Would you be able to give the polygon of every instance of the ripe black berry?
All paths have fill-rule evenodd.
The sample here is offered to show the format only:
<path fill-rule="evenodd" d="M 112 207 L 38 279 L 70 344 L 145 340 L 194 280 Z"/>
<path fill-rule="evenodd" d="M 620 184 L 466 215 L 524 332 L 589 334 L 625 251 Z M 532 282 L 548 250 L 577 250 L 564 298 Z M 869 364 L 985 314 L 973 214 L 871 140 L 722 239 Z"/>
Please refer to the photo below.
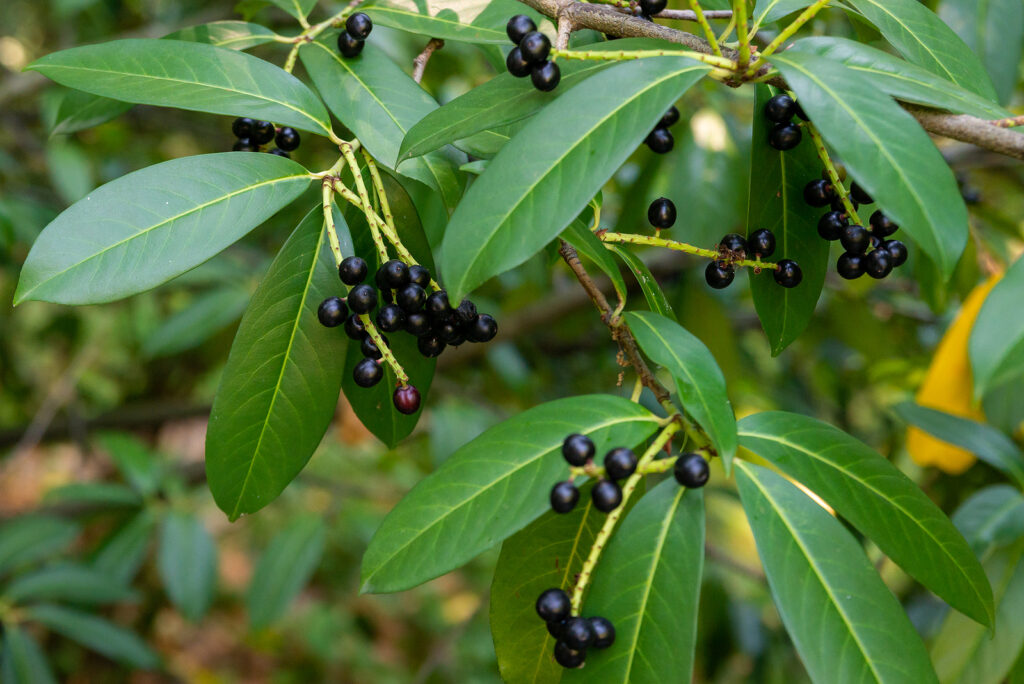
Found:
<path fill-rule="evenodd" d="M 645 142 L 652 151 L 659 154 L 665 154 L 672 150 L 674 146 L 674 137 L 667 129 L 658 127 L 654 129 L 647 137 Z"/>
<path fill-rule="evenodd" d="M 420 353 L 427 358 L 433 358 L 439 356 L 443 351 L 446 345 L 439 337 L 430 335 L 419 336 L 417 342 L 417 346 Z"/>
<path fill-rule="evenodd" d="M 618 484 L 611 480 L 603 479 L 595 484 L 591 491 L 592 500 L 597 510 L 607 513 L 615 509 L 622 502 L 622 491 Z"/>
<path fill-rule="evenodd" d="M 666 198 L 662 197 L 653 201 L 649 207 L 647 215 L 650 224 L 656 228 L 663 229 L 671 228 L 675 223 L 677 216 L 677 211 L 673 202 Z"/>
<path fill-rule="evenodd" d="M 373 26 L 372 21 L 368 15 L 362 12 L 358 12 L 348 17 L 346 24 L 346 31 L 354 37 L 360 39 L 366 39 L 371 33 Z"/>
<path fill-rule="evenodd" d="M 745 253 L 747 249 L 747 244 L 745 238 L 735 233 L 730 233 L 723 237 L 719 244 L 719 248 L 730 252 Z"/>
<path fill-rule="evenodd" d="M 603 617 L 596 616 L 589 618 L 590 624 L 594 637 L 591 646 L 597 649 L 603 649 L 607 648 L 613 644 L 615 639 L 615 631 L 614 627 L 610 621 Z"/>
<path fill-rule="evenodd" d="M 259 147 L 253 141 L 250 137 L 245 137 L 237 140 L 232 147 L 232 151 L 256 152 L 259 151 Z"/>
<path fill-rule="evenodd" d="M 409 267 L 409 278 L 411 283 L 418 285 L 425 290 L 429 287 L 431 275 L 428 269 L 420 265 L 413 265 Z"/>
<path fill-rule="evenodd" d="M 535 30 L 528 33 L 519 43 L 519 48 L 524 59 L 532 65 L 540 65 L 547 61 L 551 46 L 548 37 L 540 32 Z"/>
<path fill-rule="evenodd" d="M 563 641 L 557 641 L 554 650 L 554 656 L 557 663 L 563 667 L 569 669 L 573 669 L 581 667 L 585 660 L 585 652 L 572 649 Z"/>
<path fill-rule="evenodd" d="M 395 298 L 397 304 L 407 313 L 415 313 L 421 310 L 426 300 L 426 292 L 421 286 L 413 283 L 409 283 L 398 291 Z"/>
<path fill-rule="evenodd" d="M 276 147 L 269 150 L 269 153 L 278 156 L 286 158 L 290 158 L 290 154 L 287 152 Z"/>
<path fill-rule="evenodd" d="M 362 337 L 360 349 L 362 354 L 366 357 L 373 359 L 381 359 L 383 355 L 373 338 L 368 334 Z M 382 338 L 386 345 L 387 343 L 387 338 Z"/>
<path fill-rule="evenodd" d="M 662 117 L 657 126 L 660 128 L 668 128 L 676 124 L 680 118 L 680 113 L 677 107 L 671 106 Z"/>
<path fill-rule="evenodd" d="M 882 249 L 876 248 L 866 255 L 864 259 L 864 270 L 871 278 L 880 279 L 885 277 L 891 273 L 893 269 L 893 264 L 890 253 L 887 249 Z"/>
<path fill-rule="evenodd" d="M 275 127 L 270 121 L 259 121 L 254 123 L 252 138 L 257 144 L 265 144 L 269 142 L 274 138 L 275 132 Z"/>
<path fill-rule="evenodd" d="M 367 335 L 364 324 L 357 314 L 352 314 L 346 319 L 344 327 L 346 336 L 355 341 L 361 341 Z"/>
<path fill-rule="evenodd" d="M 802 138 L 802 131 L 798 125 L 791 123 L 779 123 L 772 127 L 768 136 L 768 142 L 770 146 L 779 151 L 786 151 L 795 148 L 800 142 Z"/>
<path fill-rule="evenodd" d="M 813 207 L 823 207 L 830 204 L 836 196 L 835 189 L 829 181 L 820 179 L 816 179 L 809 182 L 805 187 L 803 191 L 804 202 Z"/>
<path fill-rule="evenodd" d="M 382 278 L 387 287 L 391 289 L 397 289 L 408 284 L 409 280 L 408 266 L 400 260 L 395 259 L 385 262 L 378 271 L 383 273 Z"/>
<path fill-rule="evenodd" d="M 536 26 L 533 20 L 529 17 L 520 13 L 510 18 L 506 27 L 506 32 L 509 38 L 514 44 L 518 45 L 527 34 L 536 30 Z"/>
<path fill-rule="evenodd" d="M 870 242 L 870 236 L 866 229 L 862 226 L 856 225 L 849 225 L 843 229 L 840 235 L 840 241 L 843 247 L 847 252 L 854 253 L 864 253 L 868 247 Z"/>
<path fill-rule="evenodd" d="M 353 378 L 355 383 L 360 387 L 367 388 L 374 386 L 384 377 L 384 371 L 374 358 L 364 358 L 357 363 L 353 371 Z"/>
<path fill-rule="evenodd" d="M 818 234 L 824 239 L 831 241 L 838 240 L 841 236 L 843 229 L 849 225 L 848 220 L 843 212 L 837 211 L 830 211 L 822 216 L 818 223 Z"/>
<path fill-rule="evenodd" d="M 430 332 L 431 328 L 431 324 L 428 316 L 423 311 L 406 314 L 405 331 L 416 337 L 420 337 Z"/>
<path fill-rule="evenodd" d="M 338 297 L 329 297 L 322 301 L 318 308 L 318 318 L 321 324 L 327 327 L 335 327 L 343 323 L 348 315 L 348 308 L 345 303 Z"/>
<path fill-rule="evenodd" d="M 354 313 L 365 314 L 370 312 L 376 307 L 378 302 L 377 291 L 369 285 L 365 284 L 359 284 L 352 288 L 347 298 L 348 305 Z"/>
<path fill-rule="evenodd" d="M 366 262 L 361 258 L 357 256 L 349 256 L 342 261 L 338 268 L 340 278 L 343 283 L 350 286 L 356 285 L 364 281 L 368 272 L 368 268 Z"/>
<path fill-rule="evenodd" d="M 778 267 L 773 273 L 775 281 L 780 285 L 787 288 L 792 288 L 798 286 L 802 280 L 802 271 L 799 265 L 794 260 L 788 259 L 783 259 L 776 263 Z"/>
<path fill-rule="evenodd" d="M 455 345 L 461 344 L 465 338 L 459 327 L 453 322 L 446 322 L 437 328 L 438 335 L 442 340 L 448 344 Z"/>
<path fill-rule="evenodd" d="M 457 325 L 464 326 L 470 324 L 475 320 L 478 314 L 475 304 L 470 299 L 463 299 L 455 310 L 456 319 Z"/>
<path fill-rule="evenodd" d="M 571 609 L 571 604 L 570 597 L 563 590 L 556 588 L 550 588 L 541 593 L 536 602 L 536 611 L 540 618 L 546 622 L 559 622 L 565 620 L 569 617 Z"/>
<path fill-rule="evenodd" d="M 595 451 L 595 445 L 589 437 L 581 434 L 570 434 L 564 441 L 562 447 L 562 454 L 566 461 L 572 466 L 580 467 L 586 464 L 589 459 L 593 458 Z"/>
<path fill-rule="evenodd" d="M 769 229 L 759 229 L 750 234 L 747 240 L 747 251 L 752 255 L 761 259 L 765 259 L 771 256 L 775 251 L 776 243 L 774 234 Z"/>
<path fill-rule="evenodd" d="M 768 100 L 764 108 L 764 114 L 767 119 L 775 123 L 783 124 L 789 122 L 796 113 L 796 102 L 788 95 L 783 93 L 775 96 Z"/>
<path fill-rule="evenodd" d="M 605 473 L 608 477 L 614 480 L 619 480 L 626 479 L 635 472 L 638 461 L 636 454 L 630 449 L 624 447 L 620 447 L 612 450 L 605 455 L 604 462 Z"/>
<path fill-rule="evenodd" d="M 294 128 L 288 127 L 282 127 L 276 134 L 275 141 L 279 149 L 286 151 L 292 151 L 298 148 L 301 140 L 300 135 Z"/>
<path fill-rule="evenodd" d="M 667 6 L 667 0 L 640 0 L 640 6 L 642 14 L 648 18 L 658 14 L 664 10 Z"/>
<path fill-rule="evenodd" d="M 898 230 L 898 225 L 894 223 L 891 219 L 880 210 L 876 210 L 872 215 L 869 222 L 872 228 L 872 232 L 877 236 L 881 238 L 885 238 L 894 233 Z"/>
<path fill-rule="evenodd" d="M 710 470 L 707 462 L 699 453 L 692 452 L 680 455 L 675 464 L 673 473 L 677 481 L 683 486 L 689 488 L 700 488 L 706 484 L 710 475 Z"/>
<path fill-rule="evenodd" d="M 589 620 L 581 617 L 570 617 L 566 621 L 562 629 L 562 641 L 573 650 L 582 651 L 586 650 L 593 642 L 594 636 Z"/>
<path fill-rule="evenodd" d="M 366 41 L 353 36 L 346 31 L 342 31 L 338 36 L 337 44 L 340 53 L 346 58 L 352 58 L 358 56 L 363 49 Z"/>
<path fill-rule="evenodd" d="M 439 290 L 429 294 L 426 300 L 425 307 L 427 312 L 431 317 L 436 319 L 445 316 L 450 310 L 450 306 L 446 290 Z"/>
<path fill-rule="evenodd" d="M 532 70 L 532 65 L 524 59 L 519 47 L 515 47 L 506 55 L 506 66 L 509 73 L 515 77 L 520 78 L 525 77 L 530 75 Z"/>
<path fill-rule="evenodd" d="M 562 634 L 566 621 L 562 620 L 563 621 L 549 622 L 545 623 L 548 632 L 556 641 L 562 639 Z"/>
<path fill-rule="evenodd" d="M 902 242 L 898 240 L 887 240 L 880 243 L 880 248 L 885 249 L 889 252 L 892 262 L 894 268 L 902 266 L 906 262 L 908 255 L 908 251 L 906 245 Z"/>
<path fill-rule="evenodd" d="M 480 343 L 488 342 L 496 336 L 498 328 L 496 320 L 488 314 L 481 314 L 465 328 L 466 336 L 471 342 Z"/>
<path fill-rule="evenodd" d="M 390 304 L 381 308 L 378 312 L 376 317 L 377 327 L 384 332 L 392 333 L 403 329 L 406 323 L 406 314 L 398 305 Z"/>
<path fill-rule="evenodd" d="M 849 280 L 857 279 L 864 274 L 865 270 L 864 258 L 862 254 L 848 252 L 841 255 L 837 261 L 837 273 L 843 278 Z"/>
<path fill-rule="evenodd" d="M 232 124 L 232 133 L 238 138 L 246 138 L 251 136 L 252 134 L 255 121 L 248 117 L 238 117 Z"/>
<path fill-rule="evenodd" d="M 850 192 L 850 196 L 852 199 L 860 204 L 873 204 L 873 198 L 862 188 L 855 182 L 851 184 Z"/>
<path fill-rule="evenodd" d="M 548 92 L 554 90 L 560 81 L 560 70 L 557 64 L 549 61 L 533 67 L 531 74 L 531 80 L 535 88 L 543 92 Z"/>
<path fill-rule="evenodd" d="M 722 261 L 712 261 L 707 266 L 705 272 L 705 278 L 708 285 L 715 289 L 724 289 L 733 281 L 735 274 L 734 268 Z"/>
<path fill-rule="evenodd" d="M 395 389 L 393 396 L 393 403 L 396 409 L 401 413 L 408 415 L 414 414 L 419 409 L 421 400 L 418 390 L 410 384 L 404 386 L 400 386 Z"/>
<path fill-rule="evenodd" d="M 550 503 L 553 510 L 557 513 L 563 514 L 571 511 L 579 500 L 580 492 L 571 482 L 565 481 L 556 484 L 551 491 L 550 496 Z"/>

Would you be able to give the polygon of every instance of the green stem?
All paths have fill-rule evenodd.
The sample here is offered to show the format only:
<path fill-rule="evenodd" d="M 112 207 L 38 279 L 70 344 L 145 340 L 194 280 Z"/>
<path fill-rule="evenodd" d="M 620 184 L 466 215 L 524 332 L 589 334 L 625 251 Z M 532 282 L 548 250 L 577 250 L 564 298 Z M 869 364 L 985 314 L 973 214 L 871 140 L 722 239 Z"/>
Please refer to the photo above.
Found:
<path fill-rule="evenodd" d="M 679 50 L 597 51 L 551 49 L 551 55 L 556 58 L 599 61 L 618 61 L 665 56 L 677 56 L 686 57 L 706 63 L 724 70 L 733 71 L 737 70 L 737 65 L 734 61 L 724 57 L 705 54 L 693 51 Z"/>
<path fill-rule="evenodd" d="M 373 210 L 362 175 L 352 149 L 348 143 L 343 143 L 340 148 L 353 176 L 360 202 L 360 206 L 364 214 L 379 256 L 381 263 L 388 261 L 389 257 L 387 249 L 383 241 L 376 218 L 376 214 Z"/>
<path fill-rule="evenodd" d="M 855 225 L 863 225 L 858 213 L 854 207 L 825 146 L 824 142 L 813 123 L 807 122 L 805 126 L 809 133 L 818 155 L 824 166 L 829 179 L 841 201 L 851 223 Z"/>
<path fill-rule="evenodd" d="M 701 248 L 685 243 L 658 237 L 633 234 L 607 232 L 597 235 L 601 240 L 607 242 L 635 244 L 665 248 L 711 259 L 725 261 L 737 266 L 759 269 L 777 270 L 777 264 L 770 262 L 765 262 L 758 260 L 733 260 L 726 257 L 719 251 Z"/>
<path fill-rule="evenodd" d="M 748 32 L 748 21 L 746 0 L 733 0 L 733 15 L 735 19 L 736 25 L 737 36 L 739 40 L 739 58 L 737 68 L 740 72 L 745 69 L 750 65 L 751 48 L 750 50 L 750 36 Z"/>
<path fill-rule="evenodd" d="M 322 195 L 323 201 L 323 213 L 329 240 L 330 247 L 336 263 L 336 266 L 340 266 L 343 256 L 337 234 L 332 210 L 333 202 L 333 181 L 326 177 L 323 181 Z"/>
<path fill-rule="evenodd" d="M 409 382 L 408 376 L 388 346 L 384 341 L 368 314 L 360 314 L 359 317 L 363 324 L 366 331 L 373 340 L 382 355 L 383 359 L 392 369 L 395 373 L 401 385 L 406 386 Z"/>
<path fill-rule="evenodd" d="M 696 17 L 697 22 L 700 26 L 715 56 L 722 57 L 721 49 L 717 39 L 700 5 L 699 0 L 690 0 L 690 5 Z M 730 24 L 731 22 L 735 19 L 730 19 Z"/>
<path fill-rule="evenodd" d="M 782 46 L 803 26 L 815 16 L 822 9 L 831 1 L 829 0 L 817 0 L 803 12 L 790 24 L 761 52 L 759 57 L 755 62 L 751 64 L 747 70 L 747 75 L 750 76 L 754 75 L 765 59 L 775 52 Z"/>

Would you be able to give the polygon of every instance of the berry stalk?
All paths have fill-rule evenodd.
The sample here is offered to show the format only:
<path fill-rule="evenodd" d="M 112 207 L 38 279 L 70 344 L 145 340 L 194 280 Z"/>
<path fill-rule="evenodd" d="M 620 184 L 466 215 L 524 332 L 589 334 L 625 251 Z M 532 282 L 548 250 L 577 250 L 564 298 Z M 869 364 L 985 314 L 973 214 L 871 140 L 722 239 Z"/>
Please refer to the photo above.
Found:
<path fill-rule="evenodd" d="M 340 148 L 353 176 L 360 202 L 360 206 L 366 217 L 381 263 L 388 261 L 389 257 L 386 246 L 383 241 L 376 218 L 376 214 L 373 210 L 361 172 L 351 146 L 347 143 L 343 143 Z"/>
<path fill-rule="evenodd" d="M 405 371 L 381 336 L 374 323 L 368 314 L 360 314 L 359 317 L 363 324 L 367 333 L 373 340 L 381 354 L 383 359 L 392 369 L 395 373 L 401 385 L 405 386 L 409 384 L 409 378 Z"/>
<path fill-rule="evenodd" d="M 863 225 L 862 221 L 849 198 L 849 194 L 843 184 L 820 135 L 815 126 L 811 122 L 806 122 L 805 126 L 812 140 L 818 155 L 824 166 L 830 182 L 841 201 L 852 225 Z"/>
<path fill-rule="evenodd" d="M 829 0 L 817 0 L 805 10 L 792 22 L 767 46 L 760 53 L 760 57 L 747 68 L 746 76 L 753 76 L 766 58 L 775 52 L 781 47 L 804 25 L 831 1 Z"/>
<path fill-rule="evenodd" d="M 665 56 L 676 56 L 687 57 L 729 71 L 731 76 L 737 69 L 737 63 L 725 57 L 710 55 L 688 50 L 648 50 L 626 51 L 563 50 L 552 47 L 550 52 L 552 59 L 559 58 L 574 60 L 609 61 L 620 61 Z"/>
<path fill-rule="evenodd" d="M 734 0 L 732 2 L 737 34 L 739 41 L 739 57 L 737 67 L 737 71 L 744 71 L 750 64 L 751 53 L 750 36 L 748 31 L 747 0 Z"/>
<path fill-rule="evenodd" d="M 695 15 L 697 22 L 700 26 L 715 56 L 722 57 L 722 52 L 717 39 L 700 5 L 699 0 L 690 0 L 690 5 Z M 732 23 L 734 17 L 730 17 L 730 23 Z"/>
<path fill-rule="evenodd" d="M 330 247 L 335 260 L 335 265 L 339 267 L 344 257 L 342 254 L 334 220 L 333 211 L 333 183 L 331 177 L 325 177 L 322 185 L 323 211 Z"/>
<path fill-rule="evenodd" d="M 690 244 L 664 238 L 634 234 L 607 232 L 597 236 L 603 241 L 608 242 L 633 244 L 660 247 L 682 252 L 715 260 L 724 260 L 722 253 L 715 250 L 700 248 Z M 758 260 L 728 260 L 734 265 L 759 269 L 777 270 L 777 264 Z"/>

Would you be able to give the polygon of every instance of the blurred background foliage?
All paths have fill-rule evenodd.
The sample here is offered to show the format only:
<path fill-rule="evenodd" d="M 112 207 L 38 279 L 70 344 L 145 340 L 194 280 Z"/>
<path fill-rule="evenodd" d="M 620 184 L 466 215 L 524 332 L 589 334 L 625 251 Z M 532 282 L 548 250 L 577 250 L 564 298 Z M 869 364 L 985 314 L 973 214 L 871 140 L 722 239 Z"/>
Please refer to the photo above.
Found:
<path fill-rule="evenodd" d="M 246 300 L 302 212 L 301 201 L 207 264 L 151 292 L 109 305 L 72 308 L 42 303 L 10 308 L 21 262 L 38 232 L 60 211 L 102 183 L 162 160 L 231 148 L 230 121 L 223 117 L 138 106 L 111 122 L 70 135 L 49 135 L 64 91 L 21 67 L 53 50 L 120 37 L 158 37 L 185 26 L 242 16 L 290 35 L 292 19 L 261 0 L 4 0 L 0 20 L 0 465 L 0 587 L 38 566 L 97 569 L 132 586 L 131 593 L 76 608 L 132 630 L 161 658 L 164 669 L 147 675 L 124 663 L 146 654 L 117 652 L 114 660 L 76 645 L 73 636 L 43 620 L 25 623 L 60 681 L 341 682 L 492 682 L 498 679 L 487 623 L 487 595 L 497 548 L 456 572 L 398 596 L 357 596 L 360 557 L 375 528 L 397 499 L 456 448 L 496 421 L 549 399 L 589 392 L 620 392 L 614 349 L 585 297 L 550 250 L 482 288 L 477 303 L 498 315 L 502 333 L 496 344 L 445 354 L 420 427 L 396 450 L 387 451 L 361 427 L 342 397 L 334 424 L 310 465 L 272 506 L 231 526 L 217 509 L 202 483 L 204 422 Z M 773 360 L 743 282 L 721 293 L 703 285 L 703 262 L 665 253 L 643 253 L 684 325 L 708 345 L 723 368 L 738 415 L 777 408 L 818 416 L 865 440 L 910 473 L 946 511 L 953 511 L 973 490 L 1002 479 L 983 463 L 956 477 L 913 465 L 904 448 L 906 427 L 888 408 L 913 396 L 959 303 L 981 278 L 1011 262 L 1024 236 L 1024 166 L 962 145 L 942 143 L 970 205 L 973 239 L 949 288 L 914 267 L 883 282 L 829 280 L 811 328 L 790 348 Z M 647 204 L 661 194 L 675 200 L 682 216 L 672 236 L 709 248 L 726 232 L 744 232 L 749 164 L 750 95 L 705 83 L 682 100 L 675 152 L 662 157 L 641 146 L 603 192 L 602 227 L 644 233 Z M 795 682 L 805 678 L 768 596 L 750 536 L 730 482 L 719 476 L 708 490 L 710 552 L 701 606 L 697 682 Z M 449 42 L 429 63 L 423 86 L 443 102 L 494 76 L 493 50 Z M 934 634 L 944 611 L 889 563 L 883 572 L 925 634 Z M 986 399 L 988 422 L 1020 439 L 1024 408 L 1014 383 Z M 379 26 L 373 39 L 408 69 L 426 40 Z M 263 553 L 276 548 L 280 557 L 307 555 L 306 570 L 288 565 L 277 573 L 310 581 L 268 590 Z M 834 10 L 812 24 L 808 32 L 878 38 Z M 333 162 L 325 141 L 306 141 L 296 159 L 312 170 Z M 17 532 L 54 542 L 23 557 L 11 550 Z M 16 623 L 28 613 L 0 591 L 0 618 Z M 280 65 L 285 54 L 271 44 L 252 51 Z M 630 306 L 644 307 L 634 290 Z"/>

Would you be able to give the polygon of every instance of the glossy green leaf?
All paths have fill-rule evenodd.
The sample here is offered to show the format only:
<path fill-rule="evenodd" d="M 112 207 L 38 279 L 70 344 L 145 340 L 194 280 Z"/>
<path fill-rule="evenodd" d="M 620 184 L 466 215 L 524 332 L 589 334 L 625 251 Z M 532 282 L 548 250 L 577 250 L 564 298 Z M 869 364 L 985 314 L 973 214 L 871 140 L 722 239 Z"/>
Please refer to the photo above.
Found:
<path fill-rule="evenodd" d="M 25 261 L 15 296 L 15 304 L 29 300 L 76 304 L 108 302 L 150 289 L 202 263 L 237 240 L 296 198 L 311 182 L 307 172 L 296 163 L 275 155 L 231 152 L 175 159 L 131 173 L 104 185 L 60 214 L 38 237 Z"/>
<path fill-rule="evenodd" d="M 872 539 L 885 554 L 912 576 L 952 606 L 982 624 L 991 625 L 993 611 L 991 590 L 980 565 L 967 543 L 940 509 L 905 475 L 871 448 L 840 430 L 813 418 L 782 412 L 765 412 L 745 417 L 739 424 L 739 444 L 760 456 L 813 491 L 855 527 Z"/>
<path fill-rule="evenodd" d="M 651 360 L 667 369 L 674 378 L 683 407 L 707 433 L 728 471 L 737 448 L 737 432 L 736 421 L 726 390 L 725 379 L 714 358 L 703 343 L 676 322 L 652 312 L 627 312 L 624 317 L 640 347 Z"/>
<path fill-rule="evenodd" d="M 267 626 L 281 617 L 315 571 L 324 550 L 326 530 L 321 518 L 312 515 L 299 518 L 278 533 L 270 542 L 257 564 L 247 593 L 246 602 L 249 613 L 250 625 L 256 628 Z"/>
<path fill-rule="evenodd" d="M 361 8 L 370 16 L 374 23 L 438 39 L 483 44 L 507 45 L 509 40 L 504 29 L 509 17 L 525 11 L 537 18 L 536 14 L 512 0 L 378 0 Z"/>
<path fill-rule="evenodd" d="M 269 0 L 269 1 L 295 18 L 301 21 L 306 19 L 312 9 L 316 6 L 317 0 Z"/>
<path fill-rule="evenodd" d="M 125 665 L 144 670 L 156 669 L 160 664 L 159 656 L 140 638 L 131 632 L 102 618 L 72 609 L 54 605 L 45 604 L 30 607 L 26 612 L 27 618 L 42 624 L 51 630 L 93 651 Z"/>
<path fill-rule="evenodd" d="M 952 172 L 928 135 L 913 118 L 884 93 L 875 89 L 863 75 L 838 63 L 813 54 L 788 53 L 771 57 L 772 61 L 798 95 L 801 103 L 827 143 L 838 153 L 852 176 L 925 252 L 948 279 L 967 243 L 967 213 Z"/>
<path fill-rule="evenodd" d="M 218 289 L 200 295 L 184 309 L 168 317 L 142 341 L 142 352 L 150 358 L 172 355 L 198 347 L 215 334 L 238 320 L 244 312 L 249 301 L 250 292 L 237 286 Z"/>
<path fill-rule="evenodd" d="M 440 468 L 416 485 L 388 515 L 371 541 L 362 562 L 362 591 L 383 593 L 407 589 L 452 570 L 529 524 L 549 507 L 548 492 L 550 485 L 565 476 L 566 466 L 560 452 L 562 441 L 573 431 L 591 436 L 600 454 L 612 446 L 634 446 L 657 429 L 657 418 L 639 405 L 611 395 L 585 395 L 546 403 L 528 410 L 488 430 L 446 459 Z"/>
<path fill-rule="evenodd" d="M 944 0 L 938 5 L 939 16 L 956 32 L 981 60 L 992 79 L 1000 102 L 1007 103 L 1011 98 L 1019 80 L 1019 67 L 1024 49 L 1024 4 L 1017 0 Z"/>
<path fill-rule="evenodd" d="M 660 57 L 621 63 L 600 72 L 573 88 L 567 90 L 533 119 L 508 143 L 474 182 L 451 217 L 442 245 L 441 270 L 453 299 L 459 299 L 491 277 L 522 263 L 559 234 L 578 214 L 644 138 L 672 102 L 707 73 L 708 67 L 683 57 Z"/>
<path fill-rule="evenodd" d="M 823 210 L 810 208 L 803 200 L 803 190 L 808 182 L 820 176 L 821 163 L 810 141 L 792 150 L 781 152 L 769 146 L 767 140 L 770 124 L 763 118 L 762 110 L 775 91 L 766 86 L 758 86 L 755 104 L 753 134 L 751 142 L 751 172 L 746 225 L 748 233 L 763 228 L 771 230 L 776 240 L 776 250 L 769 260 L 794 259 L 803 271 L 803 280 L 796 288 L 783 288 L 776 283 L 770 269 L 758 274 L 750 273 L 749 280 L 755 308 L 769 342 L 772 355 L 776 356 L 800 336 L 810 323 L 823 287 L 828 266 L 829 244 L 817 234 L 817 224 Z"/>
<path fill-rule="evenodd" d="M 99 570 L 85 566 L 69 564 L 61 564 L 41 569 L 34 572 L 21 575 L 9 584 L 2 592 L 3 597 L 8 601 L 19 604 L 49 601 L 87 605 L 99 605 L 129 600 L 135 598 L 135 593 L 125 584 Z"/>
<path fill-rule="evenodd" d="M 633 274 L 639 285 L 647 303 L 651 311 L 668 318 L 675 319 L 675 314 L 664 292 L 643 260 L 625 247 L 617 245 L 611 245 L 611 249 L 623 262 Z"/>
<path fill-rule="evenodd" d="M 627 297 L 627 288 L 618 264 L 608 247 L 580 220 L 573 220 L 563 233 L 561 237 L 575 248 L 578 253 L 594 263 L 604 274 L 608 276 L 618 296 L 620 302 L 624 302 Z"/>
<path fill-rule="evenodd" d="M 984 557 L 992 548 L 1008 545 L 1024 536 L 1024 495 L 1014 487 L 1004 484 L 986 486 L 975 492 L 960 505 L 952 517 L 953 523 L 969 542 L 979 557 Z"/>
<path fill-rule="evenodd" d="M 876 48 L 848 39 L 829 36 L 816 36 L 799 40 L 787 51 L 812 53 L 842 64 L 864 76 L 873 86 L 895 98 L 905 101 L 985 118 L 1000 118 L 1011 116 L 1008 112 L 989 100 L 936 75 L 929 71 Z"/>
<path fill-rule="evenodd" d="M 28 632 L 14 624 L 5 624 L 2 637 L 2 649 L 0 649 L 0 679 L 7 684 L 56 684 L 56 680 L 48 665 L 44 652 Z"/>
<path fill-rule="evenodd" d="M 919 684 L 938 683 L 922 641 L 896 599 L 885 585 L 858 544 L 840 522 L 784 478 L 767 469 L 740 461 L 736 469 L 739 491 L 779 614 L 812 680 L 817 683 L 860 682 Z"/>
<path fill-rule="evenodd" d="M 754 20 L 756 25 L 774 22 L 790 14 L 803 9 L 813 3 L 808 0 L 761 0 L 755 4 Z"/>
<path fill-rule="evenodd" d="M 330 121 L 324 106 L 302 82 L 273 64 L 242 52 L 200 43 L 162 39 L 125 39 L 68 49 L 45 56 L 27 67 L 63 85 L 97 95 L 134 103 L 173 107 L 217 114 L 254 117 L 324 135 L 330 133 Z"/>
<path fill-rule="evenodd" d="M 996 100 L 995 89 L 981 62 L 964 42 L 936 14 L 916 0 L 845 0 L 870 22 L 876 26 L 882 34 L 907 60 L 920 66 L 990 100 Z"/>
<path fill-rule="evenodd" d="M 57 555 L 65 550 L 78 535 L 79 527 L 72 522 L 57 518 L 38 515 L 30 515 L 16 518 L 3 524 L 3 533 L 0 537 L 0 576 L 10 571 Z"/>
<path fill-rule="evenodd" d="M 271 265 L 253 298 L 236 335 L 211 413 L 206 440 L 206 469 L 209 486 L 218 505 L 234 520 L 241 514 L 255 512 L 275 499 L 308 462 L 333 418 L 341 384 L 347 339 L 340 328 L 330 329 L 320 325 L 316 312 L 323 299 L 343 293 L 328 243 L 322 209 L 318 205 L 302 220 Z M 340 231 L 345 223 L 336 211 Z"/>
<path fill-rule="evenodd" d="M 954 612 L 948 615 L 933 643 L 931 651 L 936 670 L 943 684 L 999 684 L 1005 680 L 1024 644 L 1024 541 L 1019 541 L 1011 547 L 997 551 L 985 560 L 984 567 L 993 589 L 996 603 L 995 629 L 991 631 Z"/>
<path fill-rule="evenodd" d="M 185 41 L 209 44 L 219 47 L 240 50 L 275 41 L 275 33 L 262 25 L 241 21 L 228 20 L 208 23 L 185 28 L 167 35 L 164 39 Z"/>
<path fill-rule="evenodd" d="M 584 604 L 583 615 L 600 615 L 610 620 L 616 629 L 615 643 L 607 650 L 593 650 L 588 653 L 585 668 L 569 672 L 565 681 L 643 683 L 657 684 L 670 681 L 689 681 L 692 675 L 697 634 L 697 618 L 704 559 L 704 502 L 701 489 L 685 490 L 672 477 L 656 487 L 639 501 L 613 536 L 595 571 L 591 588 Z"/>
<path fill-rule="evenodd" d="M 199 518 L 189 513 L 171 512 L 164 518 L 157 555 L 157 568 L 164 586 L 170 599 L 186 618 L 194 622 L 199 621 L 207 611 L 212 600 L 217 577 L 217 550 L 213 539 Z"/>
<path fill-rule="evenodd" d="M 157 526 L 157 516 L 152 509 L 146 508 L 141 511 L 107 539 L 92 561 L 94 567 L 108 576 L 123 583 L 129 583 L 136 575 L 146 557 Z"/>
<path fill-rule="evenodd" d="M 1020 294 L 1024 289 L 1024 258 L 1018 258 L 987 296 L 972 330 L 968 348 L 974 385 L 975 396 L 982 397 L 989 390 L 1024 374 L 1024 313 L 1020 305 Z"/>
<path fill-rule="evenodd" d="M 894 412 L 905 421 L 948 443 L 956 445 L 973 453 L 990 465 L 1010 476 L 1019 486 L 1024 487 L 1024 456 L 1011 439 L 998 430 L 986 424 L 919 405 L 912 402 L 905 402 L 892 407 Z"/>
<path fill-rule="evenodd" d="M 65 135 L 88 129 L 116 118 L 131 108 L 132 104 L 95 95 L 77 90 L 69 90 L 62 96 L 54 117 L 54 124 L 50 135 Z"/>

